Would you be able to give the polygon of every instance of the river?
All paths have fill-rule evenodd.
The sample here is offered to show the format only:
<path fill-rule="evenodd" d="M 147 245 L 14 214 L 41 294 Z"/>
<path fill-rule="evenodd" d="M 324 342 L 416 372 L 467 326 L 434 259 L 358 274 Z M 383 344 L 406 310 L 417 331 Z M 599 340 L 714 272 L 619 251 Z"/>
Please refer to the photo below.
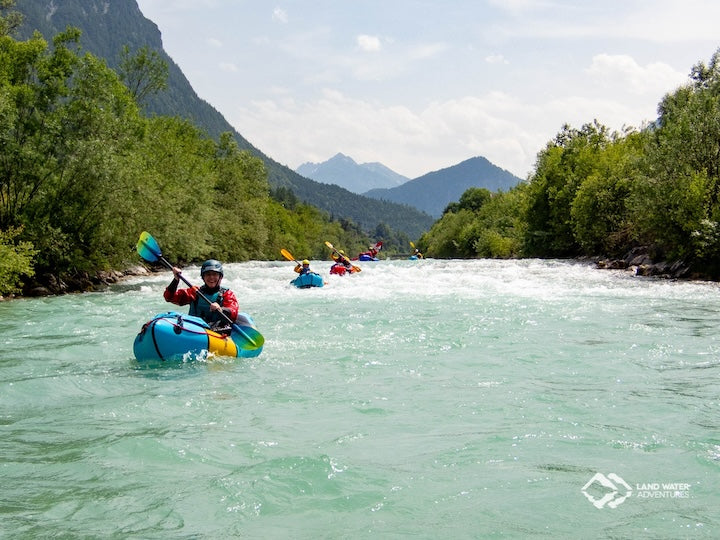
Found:
<path fill-rule="evenodd" d="M 155 314 L 174 308 L 161 299 L 169 272 L 130 279 L 102 292 L 0 302 L 0 536 L 10 538 L 528 538 L 717 538 L 720 534 L 720 297 L 717 283 L 655 280 L 563 261 L 424 260 L 363 263 L 360 275 L 328 276 L 329 261 L 312 261 L 329 283 L 323 288 L 301 290 L 290 286 L 292 262 L 226 264 L 225 284 L 236 292 L 242 309 L 252 314 L 266 341 L 262 355 L 253 359 L 215 358 L 150 367 L 139 365 L 132 356 L 132 342 L 143 323 Z M 186 277 L 199 284 L 197 268 L 187 268 Z"/>

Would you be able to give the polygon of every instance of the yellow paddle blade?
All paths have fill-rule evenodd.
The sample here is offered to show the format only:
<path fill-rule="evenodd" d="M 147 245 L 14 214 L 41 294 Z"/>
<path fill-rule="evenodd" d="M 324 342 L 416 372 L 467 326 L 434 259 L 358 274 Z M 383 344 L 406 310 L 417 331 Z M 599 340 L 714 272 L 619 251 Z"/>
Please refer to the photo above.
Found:
<path fill-rule="evenodd" d="M 289 251 L 283 248 L 282 250 L 281 248 L 281 254 L 288 260 L 296 262 L 295 261 L 295 259 Z"/>

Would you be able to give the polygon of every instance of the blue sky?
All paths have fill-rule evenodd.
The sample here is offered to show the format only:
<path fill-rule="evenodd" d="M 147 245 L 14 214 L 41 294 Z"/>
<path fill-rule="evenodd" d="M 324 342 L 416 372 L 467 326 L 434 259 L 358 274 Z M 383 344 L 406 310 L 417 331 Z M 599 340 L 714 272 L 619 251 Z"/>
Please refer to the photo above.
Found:
<path fill-rule="evenodd" d="M 215 107 L 247 140 L 273 159 L 294 169 L 304 162 L 323 162 L 340 151 L 360 163 L 380 162 L 410 179 L 479 155 L 525 179 L 533 169 L 537 154 L 565 123 L 577 128 L 595 119 L 615 130 L 654 120 L 661 97 L 687 82 L 691 66 L 708 60 L 720 46 L 720 2 L 708 1 L 429 0 L 137 0 L 143 14 L 159 26 L 165 50 L 181 68 L 200 97 Z"/>

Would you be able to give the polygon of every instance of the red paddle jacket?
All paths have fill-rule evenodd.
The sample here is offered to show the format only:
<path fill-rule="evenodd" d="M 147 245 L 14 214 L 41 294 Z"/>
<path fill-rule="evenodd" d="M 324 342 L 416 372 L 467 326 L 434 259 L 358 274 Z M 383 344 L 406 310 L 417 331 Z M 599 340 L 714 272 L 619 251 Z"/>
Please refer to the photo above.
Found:
<path fill-rule="evenodd" d="M 210 324 L 218 322 L 225 321 L 219 313 L 214 311 L 210 311 L 208 304 L 197 292 L 199 287 L 195 286 L 191 288 L 177 289 L 178 282 L 174 279 L 164 291 L 164 297 L 166 301 L 182 306 L 190 304 L 190 315 L 198 316 L 202 318 Z M 232 322 L 236 321 L 239 310 L 239 306 L 235 295 L 231 290 L 221 287 L 214 289 L 210 289 L 203 285 L 199 290 L 212 302 L 217 302 L 223 308 L 223 312 L 227 315 Z"/>

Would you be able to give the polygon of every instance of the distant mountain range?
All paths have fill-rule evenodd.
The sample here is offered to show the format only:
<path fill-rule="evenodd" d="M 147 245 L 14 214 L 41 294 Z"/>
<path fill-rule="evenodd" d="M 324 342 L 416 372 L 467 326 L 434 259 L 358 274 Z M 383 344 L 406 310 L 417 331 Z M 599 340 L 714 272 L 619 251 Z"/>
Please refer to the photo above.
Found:
<path fill-rule="evenodd" d="M 474 157 L 453 166 L 429 173 L 412 180 L 396 173 L 379 163 L 359 165 L 351 158 L 342 154 L 338 154 L 329 160 L 321 164 L 309 163 L 300 166 L 296 171 L 315 180 L 340 186 L 376 199 L 410 205 L 436 218 L 440 217 L 449 203 L 458 201 L 461 195 L 470 187 L 481 187 L 491 191 L 508 190 L 522 181 L 519 177 L 494 165 L 483 157 Z M 374 186 L 374 189 L 362 190 L 362 186 Z"/>
<path fill-rule="evenodd" d="M 395 172 L 378 162 L 358 164 L 351 157 L 338 153 L 327 161 L 320 163 L 307 162 L 296 168 L 296 173 L 319 182 L 337 185 L 357 194 L 362 194 L 373 189 L 381 189 L 399 186 L 410 179 Z"/>
<path fill-rule="evenodd" d="M 357 224 L 364 230 L 372 233 L 380 222 L 415 239 L 431 227 L 433 218 L 411 206 L 365 197 L 342 188 L 314 181 L 273 160 L 251 144 L 230 125 L 220 112 L 198 96 L 179 67 L 163 49 L 161 35 L 157 25 L 144 16 L 135 0 L 68 0 L 43 2 L 36 0 L 16 0 L 16 8 L 25 18 L 19 34 L 21 39 L 27 39 L 36 30 L 40 31 L 51 44 L 53 37 L 70 25 L 82 30 L 81 43 L 85 50 L 104 59 L 111 68 L 117 69 L 122 47 L 127 44 L 132 52 L 145 46 L 157 52 L 169 66 L 168 90 L 150 98 L 145 107 L 147 113 L 187 118 L 214 138 L 225 132 L 232 133 L 240 148 L 251 152 L 263 161 L 268 171 L 268 177 L 271 188 L 289 188 L 301 200 L 325 211 L 336 218 L 346 218 Z"/>
<path fill-rule="evenodd" d="M 440 217 L 448 204 L 459 200 L 461 195 L 468 189 L 472 187 L 486 188 L 490 191 L 508 190 L 521 182 L 520 178 L 507 171 L 496 166 L 483 157 L 474 157 L 453 166 L 429 173 L 394 188 L 386 189 L 376 189 L 366 192 L 366 196 L 387 201 L 411 205 L 435 217 Z"/>

